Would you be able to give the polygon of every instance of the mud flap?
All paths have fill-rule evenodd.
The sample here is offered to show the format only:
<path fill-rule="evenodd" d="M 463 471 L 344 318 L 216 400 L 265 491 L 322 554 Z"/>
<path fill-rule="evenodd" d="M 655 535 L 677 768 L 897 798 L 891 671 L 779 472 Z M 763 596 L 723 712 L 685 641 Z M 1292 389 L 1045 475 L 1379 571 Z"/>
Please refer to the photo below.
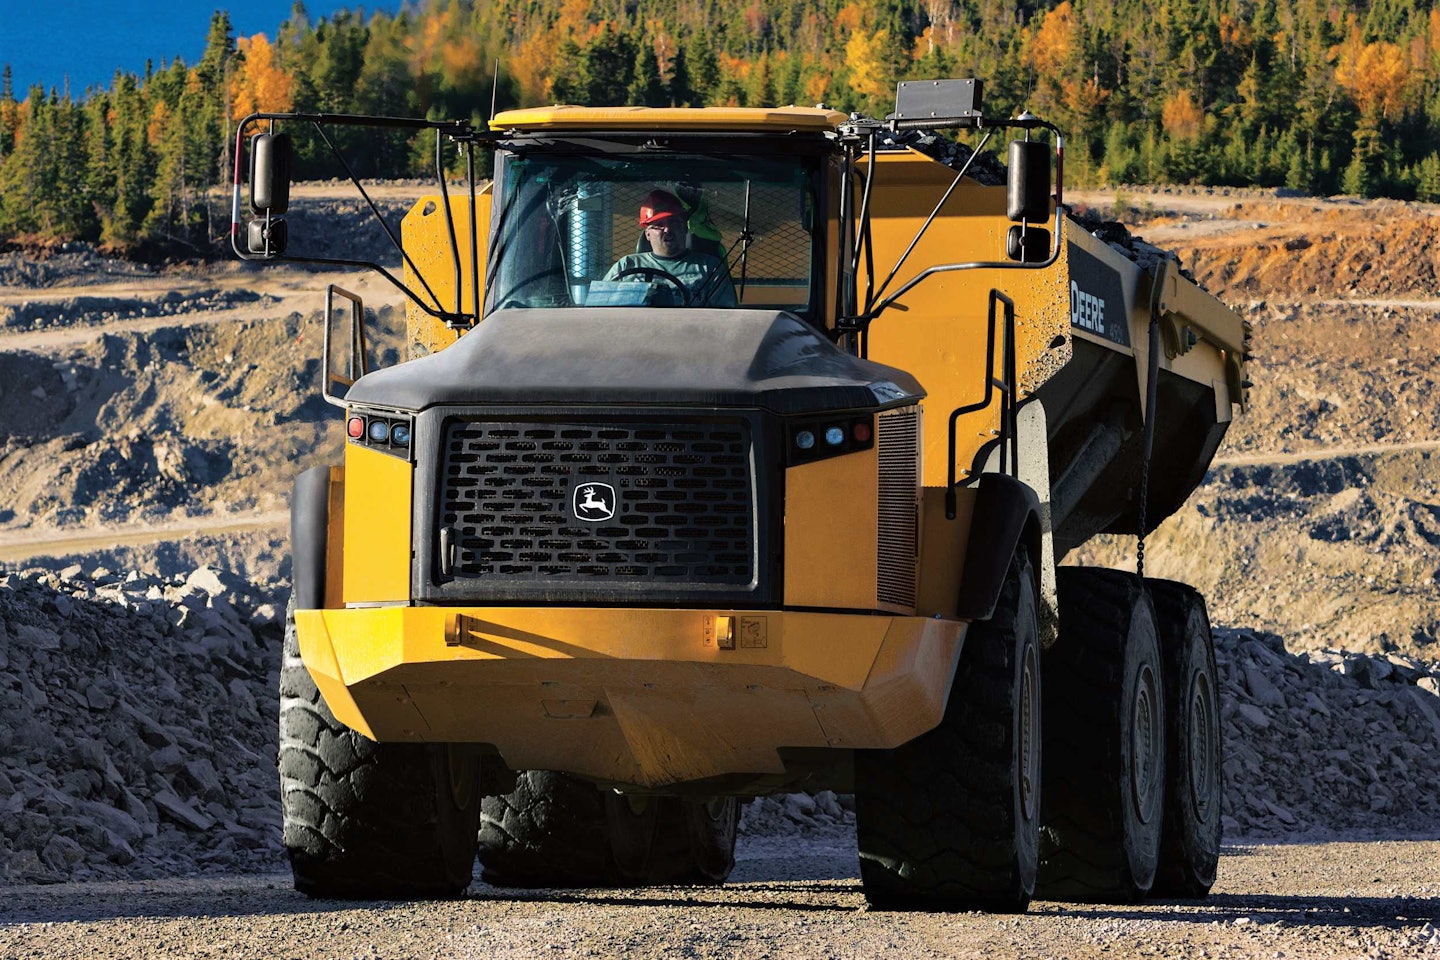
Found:
<path fill-rule="evenodd" d="M 1041 505 L 1033 488 L 1006 474 L 986 473 L 980 477 L 959 592 L 956 615 L 960 618 L 976 621 L 986 620 L 992 616 L 1017 545 L 1026 537 L 1032 556 L 1040 557 Z"/>
<path fill-rule="evenodd" d="M 325 596 L 330 476 L 330 466 L 318 466 L 305 471 L 295 481 L 291 503 L 291 551 L 293 594 L 296 609 L 319 609 L 324 607 Z"/>

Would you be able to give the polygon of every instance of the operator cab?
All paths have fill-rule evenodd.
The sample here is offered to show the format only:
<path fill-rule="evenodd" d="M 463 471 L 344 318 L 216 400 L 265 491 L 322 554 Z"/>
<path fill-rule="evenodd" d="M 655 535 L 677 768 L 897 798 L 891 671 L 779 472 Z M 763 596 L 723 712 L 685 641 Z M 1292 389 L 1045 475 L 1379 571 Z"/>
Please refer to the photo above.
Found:
<path fill-rule="evenodd" d="M 495 178 L 484 314 L 503 308 L 636 307 L 784 310 L 821 327 L 825 290 L 826 211 L 838 201 L 827 193 L 827 179 L 838 153 L 834 134 L 845 115 L 823 109 L 799 108 L 711 110 L 551 107 L 503 112 L 490 123 L 496 139 Z M 681 250 L 654 248 L 669 239 L 649 221 L 673 211 L 662 226 L 684 238 Z"/>
<path fill-rule="evenodd" d="M 780 309 L 803 315 L 813 312 L 817 291 L 817 258 L 824 217 L 818 217 L 814 164 L 797 157 L 722 156 L 685 152 L 557 153 L 553 147 L 545 152 L 498 152 L 496 194 L 485 314 L 501 308 L 631 307 L 716 308 Z M 653 244 L 660 229 L 680 238 L 681 249 L 663 257 Z M 658 199 L 672 210 L 649 206 Z"/>

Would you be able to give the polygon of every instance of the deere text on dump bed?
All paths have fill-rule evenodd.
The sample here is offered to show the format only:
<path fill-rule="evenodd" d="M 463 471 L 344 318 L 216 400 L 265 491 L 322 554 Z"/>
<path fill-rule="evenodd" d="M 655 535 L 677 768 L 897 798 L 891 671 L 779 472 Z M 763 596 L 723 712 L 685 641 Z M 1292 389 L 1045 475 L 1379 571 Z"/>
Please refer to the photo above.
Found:
<path fill-rule="evenodd" d="M 901 83 L 894 114 L 878 121 L 819 108 L 536 108 L 499 113 L 483 131 L 468 124 L 289 114 L 248 117 L 238 136 L 234 243 L 243 258 L 306 260 L 287 228 L 290 133 L 346 123 L 434 131 L 438 188 L 403 219 L 398 266 L 372 263 L 407 294 L 404 361 L 372 370 L 364 305 L 338 287 L 329 292 L 323 365 L 326 398 L 345 411 L 344 460 L 302 473 L 293 498 L 294 587 L 282 680 L 280 768 L 286 839 L 298 888 L 322 896 L 454 894 L 465 889 L 477 851 L 487 882 L 524 886 L 722 882 L 732 866 L 738 801 L 767 792 L 830 788 L 854 793 L 864 893 L 876 905 L 1022 910 L 1033 895 L 1125 902 L 1148 894 L 1203 896 L 1215 878 L 1221 809 L 1217 679 L 1204 599 L 1185 584 L 1056 563 L 1098 532 L 1145 535 L 1199 484 L 1245 391 L 1246 324 L 1166 261 L 1143 268 L 1088 234 L 1063 205 L 1061 133 L 1035 116 L 985 117 L 978 80 Z M 988 185 L 970 174 L 995 132 L 1010 130 L 1007 185 Z M 979 138 L 964 164 L 946 164 L 917 147 L 941 129 Z M 492 152 L 494 179 L 481 187 L 473 171 L 478 150 Z M 452 195 L 446 172 L 463 159 L 469 187 Z"/>

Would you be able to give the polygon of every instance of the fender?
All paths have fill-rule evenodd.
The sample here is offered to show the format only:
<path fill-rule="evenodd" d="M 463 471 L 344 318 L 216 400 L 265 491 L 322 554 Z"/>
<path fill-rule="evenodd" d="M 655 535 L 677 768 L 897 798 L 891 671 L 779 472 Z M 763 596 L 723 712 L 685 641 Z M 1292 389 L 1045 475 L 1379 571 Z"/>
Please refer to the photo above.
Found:
<path fill-rule="evenodd" d="M 1030 550 L 1033 562 L 1038 566 L 1041 562 L 1041 505 L 1036 492 L 1023 482 L 1004 474 L 984 473 L 980 477 L 959 591 L 957 614 L 958 618 L 976 621 L 988 619 L 992 615 L 1016 548 L 1023 542 Z"/>
<path fill-rule="evenodd" d="M 292 592 L 295 609 L 319 609 L 324 607 L 327 577 L 326 563 L 327 559 L 331 466 L 318 466 L 305 471 L 295 481 L 291 503 L 291 540 Z"/>

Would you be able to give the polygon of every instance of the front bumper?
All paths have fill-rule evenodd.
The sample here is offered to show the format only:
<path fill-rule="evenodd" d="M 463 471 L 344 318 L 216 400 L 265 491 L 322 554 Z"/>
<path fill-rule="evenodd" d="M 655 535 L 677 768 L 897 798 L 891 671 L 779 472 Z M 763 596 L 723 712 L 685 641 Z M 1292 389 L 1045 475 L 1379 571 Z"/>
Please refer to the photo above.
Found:
<path fill-rule="evenodd" d="M 652 788 L 735 774 L 784 774 L 779 748 L 891 748 L 934 728 L 941 718 L 967 625 L 960 622 L 912 617 L 759 611 L 516 607 L 480 608 L 396 607 L 297 611 L 296 621 L 302 657 L 337 720 L 378 741 L 477 742 L 493 744 L 511 768 L 561 770 L 597 780 Z"/>

